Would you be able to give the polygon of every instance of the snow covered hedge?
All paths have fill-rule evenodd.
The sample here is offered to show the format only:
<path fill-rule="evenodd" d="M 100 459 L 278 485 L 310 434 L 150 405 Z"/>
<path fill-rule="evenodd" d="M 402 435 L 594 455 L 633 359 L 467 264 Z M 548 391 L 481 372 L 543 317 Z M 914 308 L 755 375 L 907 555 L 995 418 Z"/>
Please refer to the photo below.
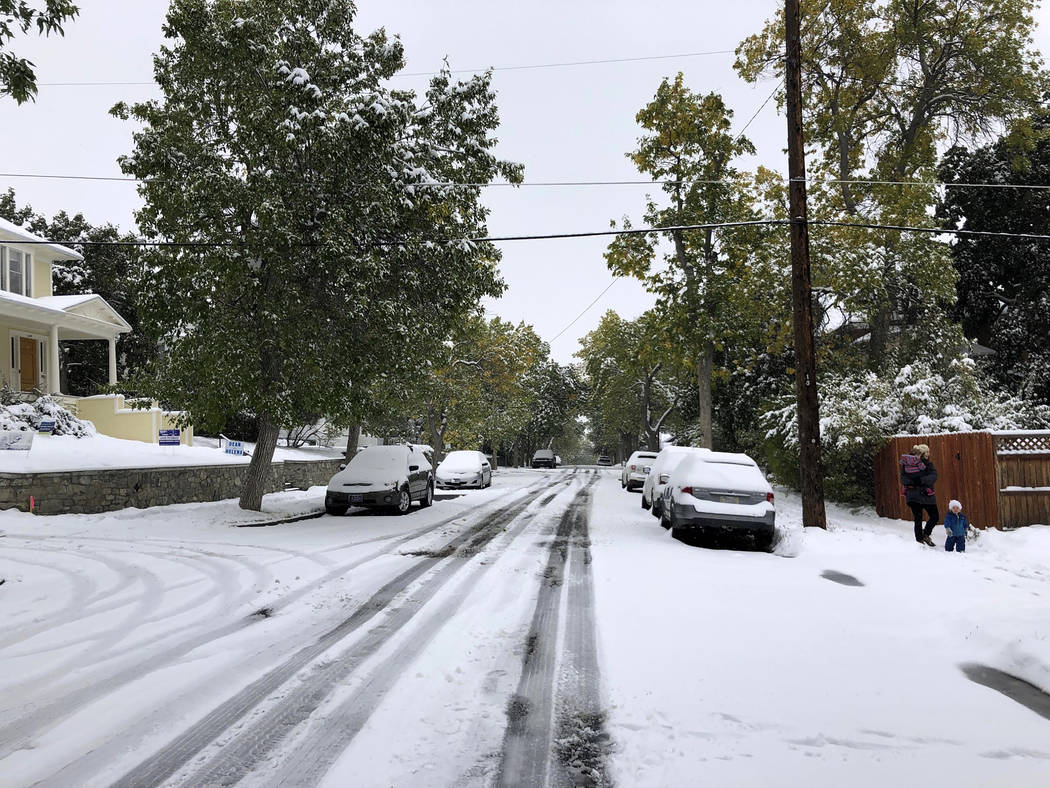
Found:
<path fill-rule="evenodd" d="M 923 361 L 902 367 L 895 376 L 881 376 L 869 371 L 828 374 L 820 379 L 820 420 L 828 496 L 857 503 L 873 501 L 872 458 L 887 437 L 897 434 L 920 434 L 984 430 L 1033 429 L 1050 427 L 1050 409 L 989 388 L 970 358 L 951 361 L 942 372 Z M 788 484 L 797 480 L 798 435 L 794 395 L 786 396 L 762 416 L 772 464 L 776 475 Z"/>
<path fill-rule="evenodd" d="M 60 405 L 52 397 L 44 395 L 32 403 L 20 402 L 10 403 L 6 397 L 0 407 L 0 430 L 23 431 L 37 431 L 41 420 L 54 420 L 55 424 L 54 435 L 64 435 L 78 437 L 88 437 L 96 434 L 95 428 L 90 422 L 81 420 L 73 416 L 71 412 Z"/>

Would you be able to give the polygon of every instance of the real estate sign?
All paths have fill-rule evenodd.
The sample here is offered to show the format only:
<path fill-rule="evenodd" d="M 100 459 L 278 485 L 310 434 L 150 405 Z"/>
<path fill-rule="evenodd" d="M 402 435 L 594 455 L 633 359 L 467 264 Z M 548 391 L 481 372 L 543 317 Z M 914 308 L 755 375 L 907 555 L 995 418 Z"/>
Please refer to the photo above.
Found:
<path fill-rule="evenodd" d="M 0 450 L 18 450 L 27 451 L 31 449 L 35 433 L 30 431 L 12 430 L 0 430 Z"/>
<path fill-rule="evenodd" d="M 41 420 L 38 426 L 37 432 L 40 434 L 45 434 L 50 435 L 54 433 L 56 423 L 55 420 Z"/>
<path fill-rule="evenodd" d="M 159 444 L 162 446 L 178 446 L 180 443 L 180 429 L 164 429 L 159 431 Z"/>

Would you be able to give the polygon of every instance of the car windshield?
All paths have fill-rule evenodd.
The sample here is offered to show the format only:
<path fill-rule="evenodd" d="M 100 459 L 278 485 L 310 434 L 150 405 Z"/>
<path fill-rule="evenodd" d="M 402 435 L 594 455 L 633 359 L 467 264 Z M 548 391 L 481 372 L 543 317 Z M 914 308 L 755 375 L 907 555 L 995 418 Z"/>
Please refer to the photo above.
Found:
<path fill-rule="evenodd" d="M 450 452 L 440 464 L 439 469 L 445 471 L 459 471 L 463 472 L 468 471 L 479 471 L 483 462 L 477 452 L 461 450 Z"/>
<path fill-rule="evenodd" d="M 551 459 L 555 456 L 553 450 L 539 450 L 535 452 L 534 458 L 547 458 Z"/>
<path fill-rule="evenodd" d="M 367 448 L 356 455 L 347 466 L 347 470 L 355 473 L 373 471 L 389 471 L 398 472 L 404 470 L 406 462 L 406 449 L 402 446 L 373 446 Z"/>

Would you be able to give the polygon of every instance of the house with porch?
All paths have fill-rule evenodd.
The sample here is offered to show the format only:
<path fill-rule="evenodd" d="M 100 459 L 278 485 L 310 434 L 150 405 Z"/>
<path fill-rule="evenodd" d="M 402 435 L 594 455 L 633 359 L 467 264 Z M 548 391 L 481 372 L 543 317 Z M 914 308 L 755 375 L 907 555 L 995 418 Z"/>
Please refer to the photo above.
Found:
<path fill-rule="evenodd" d="M 116 342 L 120 335 L 131 331 L 131 326 L 99 294 L 53 295 L 52 265 L 64 261 L 84 259 L 76 251 L 49 241 L 0 218 L 0 347 L 3 357 L 0 367 L 0 383 L 29 398 L 44 393 L 52 395 L 81 418 L 92 420 L 100 433 L 128 439 L 157 442 L 159 430 L 173 426 L 173 415 L 155 406 L 145 409 L 128 409 L 121 394 L 84 398 L 69 397 L 61 391 L 59 343 L 65 341 L 108 341 L 108 381 L 111 386 L 118 382 Z M 183 436 L 192 442 L 192 430 Z"/>

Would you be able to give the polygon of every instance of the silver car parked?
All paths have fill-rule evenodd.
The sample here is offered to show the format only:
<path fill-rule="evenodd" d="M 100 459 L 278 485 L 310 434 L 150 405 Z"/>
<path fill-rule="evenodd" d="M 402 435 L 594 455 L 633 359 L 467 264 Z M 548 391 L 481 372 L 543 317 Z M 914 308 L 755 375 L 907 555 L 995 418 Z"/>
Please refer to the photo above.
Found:
<path fill-rule="evenodd" d="M 711 452 L 687 457 L 672 472 L 662 494 L 661 522 L 676 538 L 718 534 L 750 537 L 759 548 L 768 549 L 773 543 L 775 522 L 774 494 L 771 486 L 753 459 L 745 454 Z"/>
<path fill-rule="evenodd" d="M 660 451 L 650 467 L 650 471 L 643 482 L 641 504 L 642 508 L 649 510 L 656 517 L 660 517 L 661 495 L 672 470 L 688 455 L 707 452 L 710 450 L 690 447 L 667 446 Z"/>

